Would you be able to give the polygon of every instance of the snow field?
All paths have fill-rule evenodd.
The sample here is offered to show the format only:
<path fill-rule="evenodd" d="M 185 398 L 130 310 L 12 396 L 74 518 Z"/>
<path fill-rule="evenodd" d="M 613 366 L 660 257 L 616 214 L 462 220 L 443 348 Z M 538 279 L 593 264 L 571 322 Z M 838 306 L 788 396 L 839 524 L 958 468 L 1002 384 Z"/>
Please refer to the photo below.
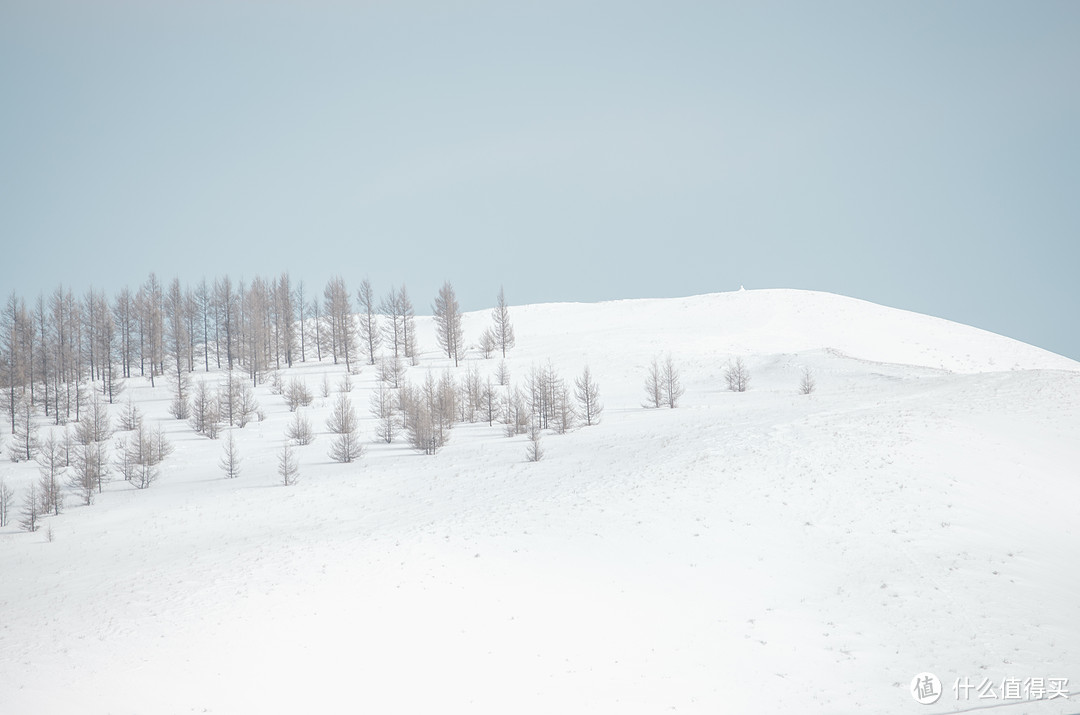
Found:
<path fill-rule="evenodd" d="M 403 444 L 366 444 L 366 454 L 352 466 L 330 462 L 325 422 L 332 401 L 318 395 L 324 372 L 335 389 L 344 366 L 302 363 L 282 375 L 302 377 L 316 397 L 308 412 L 319 439 L 298 449 L 301 483 L 280 487 L 275 462 L 290 412 L 264 385 L 255 390 L 266 418 L 235 432 L 243 460 L 239 479 L 224 480 L 217 465 L 222 447 L 168 417 L 169 389 L 132 378 L 127 391 L 152 422 L 161 421 L 176 447 L 155 486 L 141 492 L 114 480 L 91 508 L 75 506 L 50 519 L 55 541 L 11 527 L 0 530 L 0 712 L 174 713 L 415 712 L 948 712 L 970 706 L 947 693 L 935 707 L 919 706 L 907 691 L 912 675 L 929 669 L 949 687 L 956 677 L 1070 677 L 1080 690 L 1080 545 L 1073 516 L 1080 491 L 1080 364 L 983 331 L 837 296 L 799 291 L 750 291 L 679 299 L 511 308 L 519 343 L 507 358 L 514 382 L 549 360 L 570 383 L 588 362 L 607 406 L 601 424 L 560 436 L 545 434 L 543 461 L 525 463 L 525 437 L 505 438 L 499 425 L 461 424 L 434 458 L 417 454 Z M 681 370 L 687 393 L 678 409 L 644 410 L 642 385 L 649 360 L 669 352 Z M 423 363 L 407 372 L 414 383 L 449 363 L 436 355 L 431 321 L 418 317 Z M 368 439 L 375 423 L 367 412 L 376 370 L 365 366 L 353 379 L 352 400 Z M 749 393 L 724 390 L 723 365 L 742 355 L 752 373 Z M 17 489 L 37 475 L 34 465 L 2 462 L 0 471 Z M 1077 710 L 1061 699 L 1008 708 L 1009 712 L 1062 713 Z M 819 389 L 810 397 L 797 394 L 802 366 L 812 367 Z M 465 336 L 473 340 L 489 320 L 486 312 L 466 315 Z M 497 361 L 468 358 L 490 373 Z"/>

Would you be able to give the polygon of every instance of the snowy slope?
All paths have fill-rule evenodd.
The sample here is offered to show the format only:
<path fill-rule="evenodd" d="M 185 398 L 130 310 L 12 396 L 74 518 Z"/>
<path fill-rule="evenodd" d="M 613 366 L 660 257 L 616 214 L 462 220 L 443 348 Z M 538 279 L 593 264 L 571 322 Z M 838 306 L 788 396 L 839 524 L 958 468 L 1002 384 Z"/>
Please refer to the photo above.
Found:
<path fill-rule="evenodd" d="M 236 432 L 244 460 L 239 480 L 221 479 L 220 446 L 167 417 L 168 391 L 133 379 L 127 389 L 153 422 L 165 425 L 176 447 L 158 484 L 142 492 L 113 481 L 96 503 L 47 520 L 56 537 L 0 529 L 0 713 L 599 712 L 951 712 L 991 702 L 955 699 L 954 679 L 1065 677 L 1080 691 L 1080 540 L 1074 518 L 1080 484 L 1080 364 L 1035 348 L 965 326 L 829 294 L 774 290 L 584 305 L 537 305 L 511 309 L 519 342 L 508 358 L 514 380 L 548 361 L 570 380 L 588 362 L 607 408 L 600 425 L 544 438 L 545 460 L 526 464 L 524 442 L 484 423 L 460 425 L 437 457 L 419 456 L 402 444 L 370 444 L 358 465 L 338 465 L 327 459 L 328 435 L 299 450 L 302 483 L 288 488 L 277 485 L 276 454 L 289 413 L 281 398 L 257 389 L 266 419 Z M 662 352 L 681 366 L 687 394 L 678 410 L 642 409 L 644 367 Z M 907 692 L 912 675 L 932 670 L 947 686 L 936 706 L 919 706 Z M 723 363 L 742 355 L 752 371 L 751 391 L 739 395 L 723 390 Z M 375 428 L 365 413 L 376 375 L 367 366 L 354 378 L 353 399 L 369 437 Z M 408 378 L 448 365 L 436 354 L 430 321 L 419 318 L 424 359 Z M 315 392 L 327 372 L 335 383 L 343 369 L 324 360 L 283 371 L 304 378 Z M 1076 698 L 1021 704 L 1003 712 L 1060 713 L 1077 711 Z M 1 463 L 0 474 L 18 488 L 35 476 L 33 465 Z M 815 370 L 819 390 L 810 397 L 796 394 L 802 366 Z M 318 396 L 309 413 L 321 432 L 331 401 Z M 489 316 L 466 315 L 466 337 L 475 340 Z M 469 356 L 486 374 L 496 363 Z"/>

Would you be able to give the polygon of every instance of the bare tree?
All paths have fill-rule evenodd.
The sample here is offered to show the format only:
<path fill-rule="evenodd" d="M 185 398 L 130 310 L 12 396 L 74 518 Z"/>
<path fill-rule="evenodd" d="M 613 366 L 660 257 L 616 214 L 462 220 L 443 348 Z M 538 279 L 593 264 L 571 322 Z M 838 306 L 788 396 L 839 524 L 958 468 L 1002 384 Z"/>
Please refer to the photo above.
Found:
<path fill-rule="evenodd" d="M 409 440 L 415 449 L 429 455 L 435 455 L 440 448 L 444 446 L 447 440 L 453 413 L 454 390 L 448 376 L 444 374 L 444 379 L 437 382 L 432 373 L 428 372 L 424 383 L 415 397 L 409 401 L 406 422 Z"/>
<path fill-rule="evenodd" d="M 75 440 L 73 431 L 69 426 L 65 425 L 62 440 L 62 445 L 64 456 L 64 462 L 66 467 L 70 467 L 74 462 L 77 445 Z"/>
<path fill-rule="evenodd" d="M 379 440 L 389 444 L 393 442 L 400 431 L 400 427 L 394 407 L 394 398 L 392 392 L 384 383 L 380 383 L 376 391 L 371 396 L 370 413 L 377 419 L 376 430 L 376 435 Z"/>
<path fill-rule="evenodd" d="M 350 463 L 362 456 L 363 450 L 359 437 L 359 425 L 348 394 L 343 392 L 338 395 L 334 403 L 331 415 L 327 421 L 327 428 L 336 435 L 332 441 L 329 454 L 332 459 L 339 462 Z"/>
<path fill-rule="evenodd" d="M 405 357 L 409 360 L 411 365 L 415 366 L 419 364 L 419 355 L 414 325 L 415 319 L 414 309 L 411 300 L 408 295 L 406 287 L 403 285 L 398 294 L 398 298 L 402 319 L 402 347 Z"/>
<path fill-rule="evenodd" d="M 322 353 L 324 342 L 322 327 L 325 321 L 325 317 L 320 315 L 320 304 L 317 297 L 310 302 L 309 314 L 311 317 L 311 326 L 314 328 L 315 336 L 314 344 L 316 349 L 316 358 L 319 363 L 322 359 Z"/>
<path fill-rule="evenodd" d="M 109 475 L 108 460 L 104 444 L 95 442 L 77 445 L 74 451 L 72 463 L 72 472 L 68 478 L 69 485 L 79 494 L 84 505 L 89 506 L 93 503 L 95 492 L 100 493 Z"/>
<path fill-rule="evenodd" d="M 483 388 L 481 397 L 482 403 L 489 426 L 493 426 L 495 420 L 499 413 L 500 407 L 500 401 L 498 395 L 498 391 L 493 383 L 489 374 Z"/>
<path fill-rule="evenodd" d="M 52 433 L 43 441 L 36 459 L 39 466 L 39 476 L 38 483 L 42 513 L 52 513 L 59 515 L 63 506 L 63 493 L 61 489 L 63 474 L 66 467 L 62 446 Z"/>
<path fill-rule="evenodd" d="M 437 430 L 434 419 L 429 406 L 422 400 L 415 404 L 409 414 L 407 422 L 407 429 L 409 440 L 414 449 L 428 455 L 435 455 L 442 442 Z"/>
<path fill-rule="evenodd" d="M 48 338 L 52 345 L 53 407 L 54 422 L 58 425 L 72 416 L 73 406 L 77 417 L 78 410 L 79 382 L 81 378 L 81 364 L 79 358 L 80 330 L 79 305 L 69 290 L 65 292 L 59 286 L 54 292 L 50 300 L 51 330 Z M 145 334 L 140 327 L 140 342 Z M 72 396 L 76 398 L 73 405 Z"/>
<path fill-rule="evenodd" d="M 280 370 L 274 370 L 269 373 L 268 381 L 271 394 L 276 395 L 283 395 L 285 391 L 285 386 L 284 379 Z"/>
<path fill-rule="evenodd" d="M 22 348 L 25 341 L 25 333 L 27 326 L 25 303 L 12 291 L 0 314 L 0 384 L 4 385 L 4 406 L 10 415 L 12 432 L 16 431 L 17 416 L 20 401 L 30 404 L 34 402 L 29 395 L 24 395 L 29 379 L 26 355 Z"/>
<path fill-rule="evenodd" d="M 740 356 L 730 361 L 724 373 L 727 384 L 729 390 L 735 392 L 745 392 L 748 388 L 750 380 L 749 373 L 743 360 Z"/>
<path fill-rule="evenodd" d="M 478 366 L 474 363 L 468 366 L 466 373 L 461 379 L 458 392 L 458 417 L 460 422 L 475 422 L 483 407 L 483 383 Z"/>
<path fill-rule="evenodd" d="M 401 380 L 404 375 L 405 368 L 400 358 L 385 356 L 380 359 L 378 369 L 378 380 L 382 383 L 394 389 L 400 387 Z"/>
<path fill-rule="evenodd" d="M 674 364 L 672 357 L 668 355 L 665 360 L 662 370 L 661 376 L 663 397 L 668 406 L 673 409 L 678 405 L 679 400 L 685 391 L 681 384 L 680 375 L 678 370 Z"/>
<path fill-rule="evenodd" d="M 125 383 L 123 373 L 115 370 L 114 359 L 116 355 L 114 351 L 118 335 L 116 325 L 102 294 L 100 312 L 103 317 L 101 324 L 101 339 L 104 375 L 102 387 L 103 394 L 107 396 L 109 404 L 114 404 L 116 399 L 125 390 Z"/>
<path fill-rule="evenodd" d="M 445 369 L 437 383 L 435 400 L 433 404 L 432 412 L 438 427 L 444 434 L 448 434 L 454 423 L 456 414 L 458 416 L 459 396 L 457 388 L 449 369 Z"/>
<path fill-rule="evenodd" d="M 577 400 L 580 414 L 588 427 L 599 422 L 603 410 L 603 406 L 599 398 L 599 390 L 598 385 L 593 377 L 587 364 L 580 377 L 575 380 L 575 396 Z"/>
<path fill-rule="evenodd" d="M 157 425 L 151 436 L 152 448 L 152 457 L 154 464 L 158 464 L 164 461 L 176 449 L 166 437 L 161 425 Z"/>
<path fill-rule="evenodd" d="M 140 371 L 145 375 L 145 369 L 149 366 L 149 376 L 152 387 L 156 384 L 154 378 L 164 372 L 164 300 L 162 288 L 155 274 L 151 273 L 136 295 L 136 304 L 139 317 Z M 69 307 L 67 311 L 70 316 L 73 311 Z"/>
<path fill-rule="evenodd" d="M 36 531 L 38 527 L 38 522 L 40 515 L 40 506 L 39 497 L 36 484 L 32 482 L 29 486 L 23 502 L 23 507 L 20 513 L 20 520 L 19 524 L 22 529 L 32 532 Z"/>
<path fill-rule="evenodd" d="M 147 489 L 160 477 L 160 471 L 157 466 L 157 462 L 151 461 L 143 461 L 141 462 L 136 462 L 131 483 L 138 489 Z"/>
<path fill-rule="evenodd" d="M 403 381 L 400 387 L 396 392 L 396 399 L 395 406 L 398 412 L 400 419 L 401 429 L 409 434 L 410 426 L 410 416 L 415 410 L 415 406 L 418 400 L 417 391 L 410 382 Z"/>
<path fill-rule="evenodd" d="M 219 403 L 218 395 L 209 387 L 206 380 L 201 380 L 197 383 L 192 395 L 190 425 L 197 434 L 203 435 L 211 439 L 216 439 L 220 428 Z"/>
<path fill-rule="evenodd" d="M 285 442 L 278 457 L 278 472 L 281 482 L 285 486 L 290 486 L 296 484 L 299 479 L 299 474 L 298 461 L 289 443 Z"/>
<path fill-rule="evenodd" d="M 494 324 L 492 331 L 492 336 L 497 347 L 501 350 L 504 359 L 507 351 L 515 346 L 515 338 L 503 287 L 500 286 L 496 307 L 491 311 Z"/>
<path fill-rule="evenodd" d="M 0 529 L 8 525 L 11 510 L 14 505 L 14 492 L 1 477 L 0 480 Z"/>
<path fill-rule="evenodd" d="M 347 370 L 342 376 L 338 383 L 337 388 L 338 392 L 347 394 L 352 392 L 353 386 L 351 375 Z"/>
<path fill-rule="evenodd" d="M 577 414 L 568 388 L 565 383 L 560 379 L 555 387 L 553 407 L 552 423 L 557 434 L 564 434 L 573 429 L 577 422 Z"/>
<path fill-rule="evenodd" d="M 351 370 L 351 362 L 356 350 L 356 333 L 349 296 L 343 279 L 335 276 L 327 285 L 324 291 L 324 312 L 330 333 L 330 345 L 335 365 L 341 360 L 345 362 L 347 372 Z"/>
<path fill-rule="evenodd" d="M 123 389 L 122 375 L 117 375 L 113 367 L 117 335 L 117 327 L 104 292 L 99 292 L 91 289 L 84 300 L 84 333 L 85 337 L 84 352 L 91 381 L 100 381 L 100 392 L 111 405 Z M 44 310 L 43 301 L 39 301 L 42 310 Z"/>
<path fill-rule="evenodd" d="M 213 321 L 213 305 L 212 294 L 209 286 L 204 276 L 200 281 L 193 295 L 194 305 L 194 315 L 198 338 L 198 344 L 202 349 L 204 372 L 209 372 L 210 328 Z"/>
<path fill-rule="evenodd" d="M 272 305 L 275 364 L 280 367 L 280 362 L 283 358 L 287 366 L 292 366 L 296 339 L 296 328 L 294 322 L 294 293 L 291 287 L 291 281 L 287 272 L 283 272 L 279 277 L 273 288 L 273 301 Z"/>
<path fill-rule="evenodd" d="M 564 382 L 550 362 L 544 367 L 539 369 L 534 366 L 531 370 L 527 382 L 525 395 L 530 412 L 534 415 L 541 429 L 550 428 L 552 421 L 556 419 L 556 410 L 558 394 L 564 386 Z"/>
<path fill-rule="evenodd" d="M 44 413 L 47 420 L 50 415 L 50 387 L 52 376 L 51 370 L 55 369 L 52 361 L 53 347 L 49 340 L 49 316 L 43 295 L 39 294 L 32 317 L 38 332 L 37 353 L 34 357 L 39 363 L 39 377 L 44 392 L 43 399 Z"/>
<path fill-rule="evenodd" d="M 506 393 L 504 424 L 505 422 L 505 436 L 511 437 L 521 434 L 525 434 L 528 430 L 530 418 L 530 412 L 525 405 L 525 401 L 519 388 L 515 387 Z"/>
<path fill-rule="evenodd" d="M 242 341 L 243 358 L 241 362 L 245 365 L 253 387 L 258 385 L 264 372 L 268 370 L 274 361 L 273 353 L 272 302 L 269 289 L 265 281 L 257 275 L 246 292 L 241 291 L 243 298 L 241 306 L 241 324 L 243 328 Z"/>
<path fill-rule="evenodd" d="M 77 442 L 84 445 L 107 440 L 112 433 L 111 422 L 108 412 L 107 404 L 96 391 L 87 408 L 83 412 L 83 417 L 75 426 L 74 434 Z"/>
<path fill-rule="evenodd" d="M 433 310 L 438 342 L 449 358 L 453 358 L 456 368 L 464 352 L 464 343 L 460 308 L 452 285 L 447 280 L 440 290 L 433 304 Z"/>
<path fill-rule="evenodd" d="M 138 408 L 134 403 L 130 396 L 128 400 L 125 404 L 120 413 L 118 430 L 123 431 L 127 431 L 134 430 L 141 421 L 142 417 Z"/>
<path fill-rule="evenodd" d="M 174 398 L 170 411 L 173 417 L 179 420 L 185 420 L 189 418 L 188 393 L 190 386 L 189 372 L 185 359 L 189 341 L 188 336 L 188 323 L 186 316 L 188 305 L 184 299 L 179 280 L 174 278 L 169 287 L 165 301 L 165 308 L 167 319 L 167 344 L 170 361 L 169 366 L 174 373 L 173 389 Z"/>
<path fill-rule="evenodd" d="M 816 387 L 816 382 L 813 373 L 810 368 L 807 366 L 803 368 L 800 386 L 800 394 L 807 395 L 813 393 Z"/>
<path fill-rule="evenodd" d="M 114 446 L 114 465 L 122 478 L 127 482 L 131 482 L 135 478 L 136 464 L 136 456 L 130 446 L 133 441 L 129 436 L 118 436 L 115 441 Z"/>
<path fill-rule="evenodd" d="M 644 407 L 658 408 L 664 403 L 663 384 L 663 379 L 661 370 L 658 359 L 654 357 L 651 362 L 647 375 L 644 387 L 647 397 Z"/>
<path fill-rule="evenodd" d="M 238 447 L 235 440 L 234 432 L 230 430 L 224 442 L 223 449 L 223 454 L 219 461 L 219 466 L 224 474 L 225 478 L 231 479 L 239 477 L 240 471 L 240 465 L 242 460 L 240 456 Z"/>
<path fill-rule="evenodd" d="M 510 381 L 510 370 L 505 360 L 500 360 L 496 372 L 496 381 L 499 386 L 508 386 Z"/>
<path fill-rule="evenodd" d="M 382 326 L 383 338 L 390 347 L 392 355 L 395 360 L 404 354 L 404 318 L 400 295 L 396 288 L 392 287 L 380 303 L 378 312 L 386 318 Z"/>
<path fill-rule="evenodd" d="M 533 462 L 537 462 L 541 460 L 543 456 L 543 450 L 541 442 L 542 431 L 538 423 L 538 421 L 535 417 L 529 421 L 528 428 L 529 443 L 526 452 L 528 461 Z"/>
<path fill-rule="evenodd" d="M 310 444 L 314 441 L 315 437 L 311 423 L 301 412 L 298 411 L 294 413 L 293 420 L 286 426 L 286 437 L 301 446 Z"/>
<path fill-rule="evenodd" d="M 256 415 L 259 406 L 251 386 L 239 376 L 230 373 L 219 392 L 220 408 L 219 407 L 220 417 L 231 426 L 235 425 L 243 428 Z"/>
<path fill-rule="evenodd" d="M 491 328 L 489 328 L 484 330 L 481 336 L 479 346 L 482 354 L 485 359 L 490 359 L 497 345 L 495 336 Z"/>
<path fill-rule="evenodd" d="M 172 450 L 159 427 L 157 432 L 151 432 L 141 421 L 136 429 L 126 438 L 118 438 L 115 446 L 116 452 L 115 465 L 125 479 L 138 489 L 148 489 L 160 476 L 159 465 Z"/>
<path fill-rule="evenodd" d="M 12 461 L 32 460 L 38 449 L 37 426 L 35 416 L 35 409 L 29 400 L 24 397 L 20 397 L 16 400 L 13 419 L 13 441 L 10 454 Z"/>
<path fill-rule="evenodd" d="M 300 340 L 301 362 L 306 362 L 306 339 L 308 331 L 307 324 L 308 307 L 306 302 L 304 282 L 302 280 L 297 282 L 296 288 L 294 292 L 294 305 L 297 312 L 296 318 L 297 322 L 298 332 Z"/>
<path fill-rule="evenodd" d="M 134 338 L 138 333 L 138 317 L 136 308 L 135 299 L 128 288 L 124 286 L 114 298 L 112 310 L 117 333 L 118 345 L 121 374 L 123 378 L 130 378 L 135 360 L 137 345 Z M 42 318 L 45 310 L 42 306 Z"/>
<path fill-rule="evenodd" d="M 382 337 L 378 324 L 374 293 L 369 280 L 365 278 L 361 283 L 357 296 L 359 309 L 359 336 L 364 349 L 368 354 L 368 364 L 375 365 L 375 354 L 381 343 Z"/>
<path fill-rule="evenodd" d="M 223 354 L 226 359 L 225 366 L 227 370 L 232 371 L 239 352 L 238 346 L 239 340 L 239 301 L 240 297 L 228 276 L 223 276 L 215 281 L 213 295 L 215 319 L 215 351 L 217 367 L 222 368 L 221 358 Z"/>

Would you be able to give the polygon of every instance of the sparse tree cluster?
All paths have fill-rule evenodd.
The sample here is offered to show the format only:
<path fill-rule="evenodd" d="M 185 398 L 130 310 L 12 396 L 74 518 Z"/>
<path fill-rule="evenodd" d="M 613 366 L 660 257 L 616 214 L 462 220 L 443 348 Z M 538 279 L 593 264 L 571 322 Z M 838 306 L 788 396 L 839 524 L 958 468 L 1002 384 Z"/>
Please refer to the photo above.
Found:
<path fill-rule="evenodd" d="M 405 287 L 393 287 L 379 302 L 368 279 L 360 282 L 355 307 L 343 277 L 333 277 L 318 296 L 284 272 L 276 278 L 259 276 L 238 283 L 227 275 L 189 287 L 176 278 L 163 282 L 152 272 L 139 286 L 119 289 L 112 298 L 94 288 L 79 296 L 61 286 L 29 303 L 13 293 L 0 305 L 0 406 L 8 418 L 11 456 L 22 461 L 34 458 L 38 417 L 58 425 L 79 420 L 94 391 L 112 405 L 131 377 L 145 378 L 153 388 L 165 383 L 170 391 L 169 411 L 175 419 L 189 422 L 198 433 L 213 436 L 217 423 L 243 426 L 257 411 L 253 396 L 235 384 L 243 374 L 252 388 L 293 362 L 328 358 L 352 372 L 359 357 L 369 364 L 380 364 L 380 375 L 394 391 L 400 387 L 406 366 L 420 363 L 413 304 Z M 461 311 L 452 284 L 445 283 L 433 303 L 440 348 L 458 365 L 466 352 Z M 500 290 L 491 328 L 484 332 L 488 351 L 505 355 L 515 342 L 504 293 Z M 221 369 L 228 375 L 215 394 L 191 373 Z M 287 395 L 291 408 L 310 404 L 303 388 Z M 119 414 L 119 423 L 127 430 L 135 428 L 134 412 Z M 218 421 L 211 419 L 214 396 L 218 397 Z"/>
<path fill-rule="evenodd" d="M 404 360 L 413 365 L 419 364 L 414 324 L 415 320 L 414 309 L 406 289 L 403 285 L 400 289 L 392 288 L 379 304 L 379 312 L 385 318 L 382 327 L 384 344 L 388 346 L 390 354 L 395 361 Z"/>
<path fill-rule="evenodd" d="M 506 355 L 515 348 L 516 338 L 504 289 L 500 287 L 490 321 L 470 346 L 465 341 L 462 312 L 452 283 L 444 282 L 431 304 L 440 366 L 452 359 L 454 368 L 415 373 L 420 361 L 412 302 L 404 286 L 391 288 L 380 300 L 367 278 L 351 291 L 340 276 L 313 290 L 283 274 L 235 282 L 227 276 L 189 286 L 150 274 L 142 284 L 109 297 L 93 288 L 80 297 L 60 287 L 28 304 L 12 293 L 0 306 L 0 408 L 11 438 L 5 445 L 13 461 L 37 460 L 38 476 L 18 518 L 34 529 L 40 516 L 62 512 L 65 486 L 88 506 L 115 472 L 141 490 L 158 480 L 162 461 L 172 448 L 160 426 L 151 431 L 131 398 L 113 408 L 118 434 L 114 437 L 108 409 L 118 395 L 159 387 L 160 402 L 181 425 L 214 440 L 227 427 L 220 466 L 227 478 L 238 477 L 241 461 L 235 431 L 261 415 L 255 392 L 266 382 L 293 413 L 284 430 L 285 443 L 278 458 L 278 475 L 286 486 L 298 479 L 296 449 L 315 440 L 308 408 L 316 401 L 305 380 L 282 371 L 300 361 L 333 361 L 337 391 L 323 370 L 320 406 L 329 406 L 330 458 L 347 464 L 363 456 L 359 425 L 353 405 L 353 388 L 367 389 L 377 377 L 369 406 L 377 442 L 402 443 L 431 456 L 445 446 L 456 423 L 501 422 L 506 435 L 528 438 L 527 459 L 541 460 L 543 433 L 559 434 L 600 422 L 604 409 L 598 384 L 588 365 L 569 385 L 550 362 L 522 373 L 513 385 Z M 653 358 L 645 380 L 646 406 L 676 408 L 685 392 L 679 370 L 670 356 Z M 733 391 L 748 390 L 749 374 L 741 357 L 728 364 L 724 377 Z M 14 497 L 0 484 L 0 526 L 8 520 Z M 805 368 L 799 390 L 806 395 L 814 391 L 814 375 Z M 495 362 L 469 361 L 458 370 L 469 349 Z M 39 440 L 40 427 L 50 432 Z"/>
<path fill-rule="evenodd" d="M 78 422 L 74 431 L 75 445 L 71 459 L 71 472 L 68 479 L 69 485 L 75 490 L 83 504 L 88 506 L 93 503 L 94 495 L 101 492 L 111 473 L 107 451 L 106 442 L 112 433 L 111 424 L 106 404 L 97 393 L 84 411 L 83 419 Z"/>
<path fill-rule="evenodd" d="M 294 287 L 287 273 L 269 280 L 257 276 L 249 284 L 235 284 L 227 276 L 210 283 L 203 279 L 195 288 L 183 286 L 177 278 L 165 285 L 152 273 L 137 289 L 121 288 L 110 301 L 101 290 L 90 289 L 81 298 L 62 286 L 29 304 L 12 293 L 0 310 L 0 403 L 10 420 L 10 430 L 16 432 L 22 403 L 56 425 L 79 419 L 92 391 L 97 391 L 111 405 L 124 390 L 125 380 L 139 375 L 155 386 L 167 376 L 172 396 L 169 410 L 177 420 L 190 420 L 191 373 L 197 370 L 242 368 L 255 386 L 266 371 L 292 365 L 299 339 L 304 360 L 310 333 L 309 303 L 302 283 Z M 335 358 L 351 346 L 347 294 L 342 302 L 343 281 L 326 287 Z"/>
<path fill-rule="evenodd" d="M 115 446 L 116 457 L 114 463 L 123 478 L 138 489 L 146 489 L 158 480 L 160 473 L 160 464 L 174 450 L 160 426 L 152 431 L 140 420 L 133 431 L 125 437 L 118 437 Z"/>
<path fill-rule="evenodd" d="M 429 370 L 423 384 L 417 389 L 402 389 L 400 397 L 402 401 L 403 422 L 410 443 L 414 449 L 429 455 L 435 455 L 446 443 L 455 418 L 458 395 L 453 381 L 448 372 L 444 372 L 438 381 Z"/>
<path fill-rule="evenodd" d="M 573 428 L 577 420 L 577 413 L 569 389 L 550 362 L 544 368 L 533 367 L 528 376 L 524 394 L 531 420 L 535 422 L 540 429 L 552 429 L 561 434 Z"/>
<path fill-rule="evenodd" d="M 665 406 L 672 408 L 676 408 L 685 391 L 681 383 L 681 375 L 672 358 L 669 354 L 662 363 L 656 357 L 651 361 L 644 386 L 647 397 L 645 407 L 658 408 Z"/>
<path fill-rule="evenodd" d="M 327 346 L 335 364 L 343 362 L 348 373 L 352 370 L 352 364 L 356 356 L 356 343 L 357 337 L 351 301 L 344 280 L 340 277 L 335 277 L 327 285 L 324 291 L 323 319 L 325 323 L 322 331 L 324 340 L 328 340 Z"/>
<path fill-rule="evenodd" d="M 219 418 L 228 425 L 243 428 L 258 414 L 258 402 L 250 385 L 238 375 L 229 373 L 219 392 Z"/>

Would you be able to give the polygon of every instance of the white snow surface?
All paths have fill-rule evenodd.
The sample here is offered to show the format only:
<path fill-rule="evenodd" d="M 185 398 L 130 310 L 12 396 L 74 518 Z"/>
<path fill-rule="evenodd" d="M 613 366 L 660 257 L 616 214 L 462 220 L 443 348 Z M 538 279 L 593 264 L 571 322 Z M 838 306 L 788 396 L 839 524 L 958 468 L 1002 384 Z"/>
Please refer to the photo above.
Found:
<path fill-rule="evenodd" d="M 448 445 L 432 458 L 401 444 L 369 444 L 359 463 L 330 462 L 325 422 L 332 401 L 318 395 L 324 373 L 336 384 L 345 367 L 311 360 L 281 372 L 305 379 L 317 399 L 307 411 L 320 436 L 300 449 L 301 483 L 283 488 L 275 471 L 289 409 L 265 385 L 255 389 L 266 419 L 235 431 L 243 460 L 239 479 L 225 480 L 217 465 L 223 447 L 168 416 L 169 387 L 133 377 L 126 388 L 151 423 L 164 425 L 176 449 L 147 491 L 114 479 L 90 508 L 69 495 L 65 512 L 31 534 L 10 525 L 0 531 L 0 713 L 857 713 L 942 713 L 1007 702 L 954 696 L 955 679 L 1064 678 L 1080 692 L 1080 364 L 1016 341 L 955 323 L 829 294 L 787 290 L 752 290 L 685 298 L 511 307 L 518 342 L 507 358 L 514 382 L 548 360 L 570 383 L 587 362 L 598 381 L 606 408 L 601 424 L 543 438 L 544 460 L 525 462 L 526 442 L 484 422 L 455 426 Z M 687 391 L 678 409 L 644 409 L 643 381 L 649 360 L 671 354 Z M 417 383 L 429 369 L 493 373 L 498 362 L 472 352 L 458 369 L 437 352 L 430 318 L 417 318 L 423 361 L 406 374 Z M 353 379 L 352 400 L 372 440 L 375 421 L 366 413 L 376 370 L 365 365 Z M 946 692 L 933 707 L 915 703 L 908 684 L 922 670 L 938 674 Z M 1014 703 L 995 712 L 1065 713 L 1080 710 L 1076 697 Z M 724 365 L 740 355 L 751 370 L 750 392 L 726 391 Z M 19 492 L 37 475 L 36 464 L 2 461 L 0 475 Z M 466 338 L 474 342 L 491 319 L 486 311 L 465 315 Z M 803 366 L 815 371 L 817 392 L 797 394 Z"/>

